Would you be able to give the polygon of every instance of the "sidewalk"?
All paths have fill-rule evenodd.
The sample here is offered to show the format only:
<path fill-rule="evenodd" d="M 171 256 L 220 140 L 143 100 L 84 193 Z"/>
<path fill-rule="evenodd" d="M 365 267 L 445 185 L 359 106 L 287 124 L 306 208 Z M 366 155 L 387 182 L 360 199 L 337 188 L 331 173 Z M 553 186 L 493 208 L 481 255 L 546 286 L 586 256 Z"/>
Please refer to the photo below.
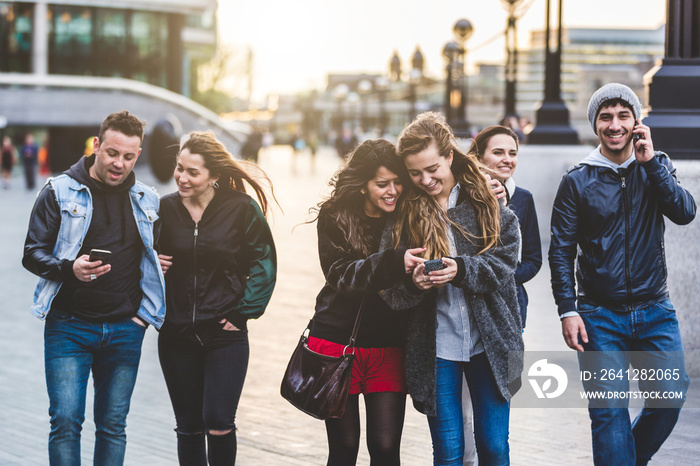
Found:
<path fill-rule="evenodd" d="M 327 190 L 326 181 L 338 166 L 339 161 L 332 150 L 321 150 L 317 156 L 315 173 L 311 173 L 308 153 L 294 159 L 288 147 L 274 147 L 262 153 L 261 164 L 275 184 L 275 191 L 284 215 L 276 208 L 271 222 L 278 252 L 279 272 L 277 286 L 268 310 L 260 319 L 249 323 L 251 348 L 250 365 L 237 418 L 238 434 L 238 465 L 325 465 L 326 444 L 324 424 L 296 410 L 279 395 L 279 383 L 286 364 L 302 330 L 312 315 L 315 297 L 324 282 L 318 263 L 315 224 L 305 225 L 308 209 L 316 204 Z M 21 267 L 22 246 L 35 194 L 24 192 L 21 178 L 15 178 L 11 190 L 0 190 L 0 297 L 0 447 L 0 465 L 47 465 L 48 405 L 43 370 L 43 324 L 28 313 L 36 278 Z M 512 409 L 510 431 L 511 462 L 515 465 L 592 465 L 589 421 L 586 409 Z M 173 415 L 157 358 L 155 330 L 147 331 L 139 376 L 128 421 L 126 465 L 177 465 Z M 549 272 L 545 267 L 527 287 L 530 300 L 528 323 L 524 336 L 527 350 L 566 350 L 549 285 Z M 660 465 L 700 465 L 700 409 L 684 409 L 673 433 L 651 463 Z M 402 443 L 402 463 L 407 466 L 432 464 L 431 441 L 425 417 L 413 409 L 409 399 Z M 94 428 L 90 399 L 88 406 L 83 432 L 83 463 L 91 465 Z M 139 167 L 137 178 L 156 185 L 162 195 L 174 191 L 174 185 L 157 185 L 147 168 Z M 362 445 L 358 465 L 369 465 L 369 457 Z"/>

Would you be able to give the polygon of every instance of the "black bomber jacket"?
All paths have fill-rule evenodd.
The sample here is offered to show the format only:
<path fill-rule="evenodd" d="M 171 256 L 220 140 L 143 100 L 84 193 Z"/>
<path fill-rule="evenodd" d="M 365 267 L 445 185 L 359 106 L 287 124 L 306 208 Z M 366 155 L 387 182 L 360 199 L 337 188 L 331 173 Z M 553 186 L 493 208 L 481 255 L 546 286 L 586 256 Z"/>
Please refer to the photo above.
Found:
<path fill-rule="evenodd" d="M 176 192 L 161 198 L 159 234 L 156 247 L 159 253 L 173 256 L 172 265 L 165 275 L 167 313 L 161 332 L 172 335 L 192 335 L 209 327 L 219 325 L 219 321 L 224 318 L 240 328 L 244 328 L 247 320 L 262 315 L 271 297 L 276 279 L 276 251 L 269 226 L 259 206 L 250 196 L 237 191 L 218 189 L 215 196 L 206 208 L 200 220 L 196 225 Z"/>
<path fill-rule="evenodd" d="M 664 250 L 664 216 L 678 225 L 688 224 L 695 218 L 696 204 L 691 194 L 681 186 L 676 177 L 676 171 L 667 155 L 657 151 L 655 157 L 643 164 L 633 161 L 627 168 L 616 171 L 611 168 L 582 163 L 573 167 L 563 176 L 553 205 L 549 257 L 553 291 L 560 315 L 576 310 L 576 299 L 617 310 L 624 310 L 631 306 L 660 299 L 668 293 L 666 280 L 667 274 Z M 576 280 L 574 280 L 574 265 L 577 260 Z"/>

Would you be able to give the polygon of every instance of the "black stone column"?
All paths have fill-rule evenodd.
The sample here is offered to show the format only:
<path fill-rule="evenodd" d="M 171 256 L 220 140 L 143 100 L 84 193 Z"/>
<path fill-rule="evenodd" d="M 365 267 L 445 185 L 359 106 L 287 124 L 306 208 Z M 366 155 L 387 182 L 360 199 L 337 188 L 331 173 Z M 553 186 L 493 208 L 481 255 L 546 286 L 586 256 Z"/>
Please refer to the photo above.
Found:
<path fill-rule="evenodd" d="M 550 0 L 547 0 L 546 7 L 545 65 L 545 81 L 544 98 L 536 113 L 536 126 L 528 136 L 528 144 L 547 144 L 566 145 L 579 143 L 578 134 L 570 125 L 569 111 L 561 97 L 561 84 L 562 0 L 558 0 L 557 48 L 552 52 L 551 47 L 550 8 Z"/>
<path fill-rule="evenodd" d="M 655 149 L 665 151 L 673 158 L 700 159 L 700 0 L 667 0 L 667 11 L 665 53 L 664 58 L 644 76 L 644 123 L 651 128 Z"/>

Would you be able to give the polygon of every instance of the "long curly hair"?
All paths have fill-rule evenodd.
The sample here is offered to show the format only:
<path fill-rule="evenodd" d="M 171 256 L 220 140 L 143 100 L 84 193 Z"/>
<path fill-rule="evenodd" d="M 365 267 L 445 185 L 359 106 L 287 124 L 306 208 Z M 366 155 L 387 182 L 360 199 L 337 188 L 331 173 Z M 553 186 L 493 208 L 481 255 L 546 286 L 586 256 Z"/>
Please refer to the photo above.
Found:
<path fill-rule="evenodd" d="M 450 169 L 476 210 L 480 232 L 471 232 L 450 220 L 435 198 L 420 189 L 413 189 L 411 195 L 399 208 L 394 234 L 395 242 L 400 238 L 406 238 L 412 247 L 426 247 L 426 257 L 433 258 L 450 256 L 450 246 L 448 232 L 449 225 L 453 226 L 469 241 L 481 247 L 480 254 L 495 245 L 500 235 L 500 207 L 488 184 L 482 170 L 485 168 L 472 153 L 465 154 L 460 148 L 450 127 L 442 114 L 434 112 L 426 112 L 419 115 L 400 134 L 397 146 L 397 153 L 403 160 L 407 156 L 417 154 L 434 143 L 441 157 L 449 157 L 451 151 L 454 158 Z"/>
<path fill-rule="evenodd" d="M 186 149 L 193 154 L 198 154 L 203 158 L 204 166 L 208 169 L 212 176 L 219 176 L 217 183 L 221 189 L 228 189 L 247 193 L 246 184 L 252 188 L 260 204 L 261 209 L 266 215 L 270 207 L 269 196 L 276 202 L 272 184 L 265 172 L 256 165 L 251 163 L 236 160 L 212 131 L 195 131 L 186 135 L 181 142 L 178 154 Z M 267 185 L 268 195 L 261 184 L 256 178 L 263 179 Z M 252 176 L 249 172 L 256 172 L 256 177 Z"/>
<path fill-rule="evenodd" d="M 368 182 L 374 178 L 379 168 L 383 166 L 398 176 L 404 188 L 402 194 L 397 201 L 399 206 L 410 182 L 404 163 L 396 154 L 395 145 L 383 139 L 375 139 L 363 142 L 350 154 L 345 165 L 332 176 L 328 184 L 333 188 L 329 197 L 310 210 L 316 213 L 316 218 L 309 221 L 312 222 L 322 215 L 328 215 L 337 225 L 343 234 L 345 241 L 348 246 L 348 252 L 358 257 L 366 257 L 371 254 L 370 236 L 366 222 L 361 221 L 363 215 L 366 196 L 362 191 L 367 189 Z"/>

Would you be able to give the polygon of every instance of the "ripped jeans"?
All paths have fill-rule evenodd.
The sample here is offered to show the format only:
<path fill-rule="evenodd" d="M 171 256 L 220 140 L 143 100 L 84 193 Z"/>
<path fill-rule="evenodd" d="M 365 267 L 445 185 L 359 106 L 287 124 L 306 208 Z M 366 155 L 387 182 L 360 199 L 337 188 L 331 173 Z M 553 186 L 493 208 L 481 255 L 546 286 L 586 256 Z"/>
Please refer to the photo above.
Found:
<path fill-rule="evenodd" d="M 210 465 L 235 464 L 236 448 L 235 417 L 247 370 L 249 355 L 248 330 L 228 331 L 221 328 L 202 336 L 202 344 L 189 339 L 160 334 L 158 344 L 160 362 L 176 418 L 178 439 L 178 456 L 181 464 L 207 466 L 207 456 Z M 224 435 L 211 435 L 209 431 L 231 431 Z M 205 435 L 208 441 L 208 454 L 205 446 Z"/>

